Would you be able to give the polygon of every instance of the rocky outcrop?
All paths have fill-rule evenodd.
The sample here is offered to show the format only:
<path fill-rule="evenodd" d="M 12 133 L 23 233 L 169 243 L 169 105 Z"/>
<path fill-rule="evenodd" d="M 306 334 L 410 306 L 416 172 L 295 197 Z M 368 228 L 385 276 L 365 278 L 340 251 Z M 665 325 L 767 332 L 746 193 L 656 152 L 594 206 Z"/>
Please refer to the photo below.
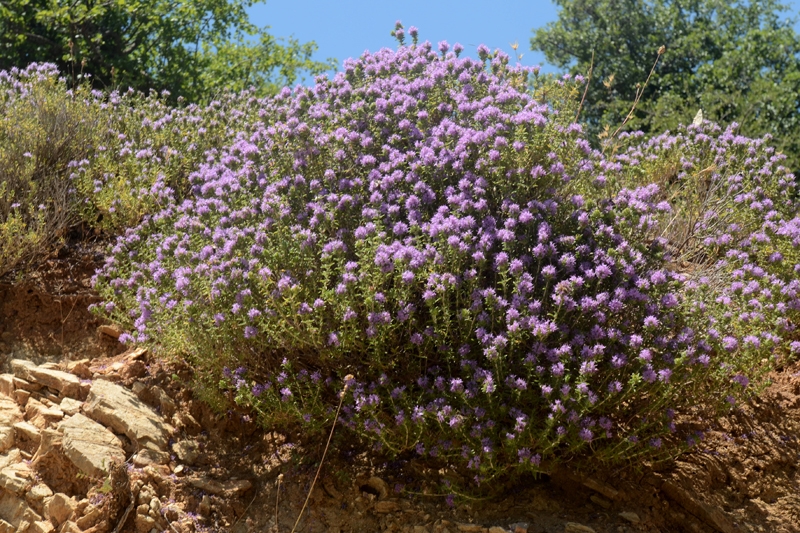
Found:
<path fill-rule="evenodd" d="M 147 448 L 157 451 L 165 451 L 172 428 L 157 414 L 126 388 L 111 382 L 103 380 L 96 380 L 92 385 L 83 411 L 93 419 L 125 435 L 133 441 L 137 443 L 139 448 Z"/>

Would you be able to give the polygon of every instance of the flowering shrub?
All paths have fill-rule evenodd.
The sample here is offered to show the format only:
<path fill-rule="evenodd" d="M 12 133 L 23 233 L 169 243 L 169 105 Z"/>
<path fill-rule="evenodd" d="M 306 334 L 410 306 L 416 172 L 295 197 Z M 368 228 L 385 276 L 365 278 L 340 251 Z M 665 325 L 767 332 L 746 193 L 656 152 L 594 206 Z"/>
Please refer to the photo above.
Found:
<path fill-rule="evenodd" d="M 250 92 L 224 96 L 205 107 L 193 105 L 174 108 L 165 103 L 167 93 L 144 95 L 131 91 L 107 94 L 82 85 L 70 91 L 53 64 L 33 64 L 26 68 L 0 72 L 0 275 L 50 252 L 57 241 L 62 240 L 69 228 L 81 221 L 92 227 L 116 233 L 138 223 L 144 214 L 159 210 L 188 192 L 188 174 L 206 159 L 206 151 L 221 147 L 233 132 L 244 131 L 257 117 L 257 101 Z"/>
<path fill-rule="evenodd" d="M 461 46 L 418 44 L 412 27 L 413 46 L 379 52 L 346 62 L 341 74 L 258 103 L 261 120 L 238 132 L 228 146 L 206 152 L 206 161 L 189 177 L 190 195 L 170 202 L 119 239 L 95 284 L 106 300 L 98 309 L 132 329 L 122 340 L 153 343 L 190 358 L 198 370 L 215 376 L 268 425 L 287 421 L 319 426 L 330 423 L 348 374 L 342 422 L 390 453 L 414 452 L 458 467 L 480 482 L 502 472 L 540 469 L 542 461 L 573 456 L 588 449 L 611 461 L 660 452 L 675 430 L 675 410 L 743 395 L 766 346 L 721 333 L 703 300 L 685 298 L 715 288 L 671 267 L 670 240 L 658 231 L 679 214 L 664 197 L 668 179 L 656 184 L 635 176 L 639 164 L 665 164 L 657 142 L 609 160 L 589 146 L 566 103 L 582 80 L 546 80 L 534 69 L 508 66 L 508 56 L 479 47 L 480 61 L 458 58 Z"/>

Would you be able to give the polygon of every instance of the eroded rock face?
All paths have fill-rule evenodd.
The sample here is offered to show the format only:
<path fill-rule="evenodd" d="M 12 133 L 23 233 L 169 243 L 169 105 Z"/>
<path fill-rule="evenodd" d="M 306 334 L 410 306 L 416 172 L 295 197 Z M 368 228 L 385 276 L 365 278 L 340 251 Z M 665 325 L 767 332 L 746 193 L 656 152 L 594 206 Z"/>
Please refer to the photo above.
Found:
<path fill-rule="evenodd" d="M 12 448 L 15 443 L 15 436 L 16 432 L 13 425 L 23 420 L 23 414 L 16 401 L 4 395 L 0 395 L 0 452 L 4 452 Z"/>
<path fill-rule="evenodd" d="M 59 423 L 58 429 L 63 432 L 63 450 L 65 455 L 83 472 L 93 477 L 101 477 L 107 473 L 112 463 L 125 463 L 125 454 L 120 439 L 105 427 L 83 415 L 78 413 Z"/>
<path fill-rule="evenodd" d="M 90 417 L 98 422 L 126 435 L 133 441 L 137 442 L 140 448 L 148 448 L 160 451 L 165 451 L 172 428 L 164 422 L 162 418 L 140 400 L 129 390 L 119 385 L 103 380 L 96 380 L 92 385 L 83 411 Z"/>

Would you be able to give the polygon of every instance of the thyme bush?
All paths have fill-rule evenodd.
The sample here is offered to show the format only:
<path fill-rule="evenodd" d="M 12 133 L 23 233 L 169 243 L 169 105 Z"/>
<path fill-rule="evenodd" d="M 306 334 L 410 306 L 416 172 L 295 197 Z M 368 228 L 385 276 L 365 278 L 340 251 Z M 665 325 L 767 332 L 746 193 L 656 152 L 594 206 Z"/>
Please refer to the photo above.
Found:
<path fill-rule="evenodd" d="M 629 151 L 608 157 L 590 147 L 574 117 L 574 96 L 584 80 L 540 78 L 537 69 L 509 66 L 507 55 L 479 47 L 480 61 L 459 58 L 460 45 L 420 43 L 412 26 L 413 44 L 347 61 L 341 74 L 255 103 L 258 118 L 240 129 L 228 145 L 206 151 L 185 195 L 163 194 L 163 207 L 121 236 L 94 283 L 106 300 L 96 309 L 131 329 L 122 341 L 156 344 L 183 357 L 257 413 L 263 425 L 302 424 L 311 430 L 329 425 L 346 375 L 350 375 L 341 423 L 391 455 L 418 454 L 450 466 L 480 483 L 500 474 L 541 470 L 543 463 L 588 454 L 609 462 L 669 453 L 684 436 L 676 430 L 675 411 L 738 401 L 771 363 L 761 363 L 784 338 L 779 332 L 750 331 L 752 321 L 734 317 L 724 298 L 728 290 L 678 263 L 672 221 L 679 220 L 702 239 L 725 241 L 720 224 L 690 222 L 698 204 L 688 178 L 690 166 L 713 156 L 718 167 L 734 163 L 733 153 L 713 151 L 728 141 L 753 154 L 759 168 L 782 175 L 783 185 L 775 189 L 755 171 L 741 192 L 760 201 L 785 202 L 785 216 L 768 229 L 793 251 L 797 241 L 791 201 L 782 195 L 793 180 L 773 165 L 760 141 L 698 138 L 710 125 L 641 144 L 633 135 Z M 741 278 L 753 278 L 767 248 L 746 248 Z M 731 269 L 735 259 L 715 248 L 712 255 Z M 773 220 L 766 216 L 739 226 L 744 232 Z M 737 182 L 734 174 L 721 169 L 718 180 Z M 677 165 L 676 183 L 664 169 Z M 782 331 L 793 329 L 787 317 Z"/>

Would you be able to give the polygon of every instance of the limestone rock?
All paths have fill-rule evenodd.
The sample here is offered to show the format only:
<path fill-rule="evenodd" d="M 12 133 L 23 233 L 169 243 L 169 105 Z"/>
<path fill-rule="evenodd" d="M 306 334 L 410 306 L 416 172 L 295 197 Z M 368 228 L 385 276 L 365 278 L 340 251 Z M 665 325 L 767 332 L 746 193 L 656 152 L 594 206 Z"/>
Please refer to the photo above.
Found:
<path fill-rule="evenodd" d="M 0 377 L 0 393 L 8 397 L 12 397 L 15 388 L 13 380 L 14 376 L 11 374 L 2 374 Z"/>
<path fill-rule="evenodd" d="M 74 498 L 69 497 L 63 493 L 56 493 L 50 500 L 46 508 L 46 516 L 58 524 L 61 524 L 67 521 L 73 514 L 77 505 L 77 503 Z"/>
<path fill-rule="evenodd" d="M 203 476 L 203 477 L 189 479 L 188 481 L 191 485 L 208 493 L 216 495 L 242 493 L 247 491 L 252 487 L 252 483 L 247 480 L 229 480 L 223 483 L 211 479 Z"/>
<path fill-rule="evenodd" d="M 564 533 L 597 533 L 594 529 L 588 526 L 573 522 L 569 522 L 565 524 Z"/>
<path fill-rule="evenodd" d="M 17 439 L 26 439 L 32 442 L 37 446 L 40 444 L 41 430 L 37 427 L 26 421 L 22 421 L 14 424 Z"/>
<path fill-rule="evenodd" d="M 123 332 L 119 326 L 113 325 L 102 325 L 97 328 L 98 332 L 102 334 L 107 335 L 117 340 Z"/>
<path fill-rule="evenodd" d="M 200 453 L 198 444 L 194 441 L 190 440 L 184 440 L 173 444 L 173 450 L 179 459 L 181 461 L 189 465 L 193 465 L 198 458 Z"/>
<path fill-rule="evenodd" d="M 63 431 L 63 446 L 64 454 L 82 471 L 91 476 L 98 477 L 105 475 L 112 463 L 125 461 L 125 453 L 122 447 L 122 442 L 109 430 L 96 422 L 81 414 L 76 414 L 60 423 L 58 428 Z"/>
<path fill-rule="evenodd" d="M 37 366 L 29 361 L 16 359 L 11 361 L 11 365 L 15 375 L 19 378 L 23 379 L 40 386 L 45 386 L 57 391 L 63 396 L 76 397 L 80 394 L 80 381 L 78 377 L 73 374 L 59 370 L 42 366 Z"/>
<path fill-rule="evenodd" d="M 629 521 L 630 522 L 635 524 L 641 522 L 641 520 L 639 516 L 635 513 L 631 512 L 620 512 L 619 516 Z"/>
<path fill-rule="evenodd" d="M 65 415 L 71 416 L 79 412 L 84 402 L 70 398 L 66 397 L 61 400 L 60 408 Z"/>
<path fill-rule="evenodd" d="M 154 464 L 167 464 L 170 460 L 170 455 L 166 452 L 164 452 L 147 448 L 142 448 L 133 458 L 134 466 L 141 467 Z"/>
<path fill-rule="evenodd" d="M 129 390 L 119 385 L 103 380 L 96 380 L 92 385 L 84 409 L 88 416 L 118 432 L 123 433 L 137 442 L 140 448 L 149 448 L 159 450 L 166 450 L 169 436 L 172 428 L 163 421 L 158 415 L 142 402 Z"/>
<path fill-rule="evenodd" d="M 10 493 L 20 495 L 24 494 L 31 485 L 34 474 L 26 463 L 20 462 L 11 464 L 0 469 L 0 488 Z"/>

